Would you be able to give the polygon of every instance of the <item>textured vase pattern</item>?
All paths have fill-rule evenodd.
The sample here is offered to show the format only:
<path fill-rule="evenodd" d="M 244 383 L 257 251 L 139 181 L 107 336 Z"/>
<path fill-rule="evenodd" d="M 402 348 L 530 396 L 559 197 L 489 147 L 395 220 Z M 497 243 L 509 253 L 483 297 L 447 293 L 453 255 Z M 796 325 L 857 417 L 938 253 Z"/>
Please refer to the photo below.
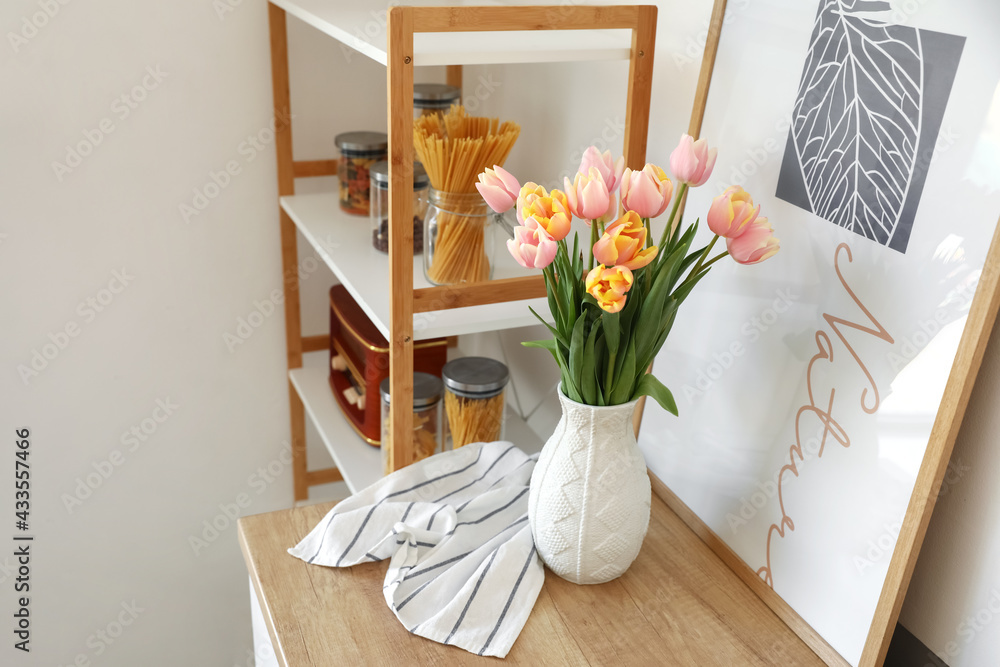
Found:
<path fill-rule="evenodd" d="M 632 421 L 635 403 L 606 407 L 587 406 L 570 400 L 559 391 L 563 414 L 554 432 L 544 446 L 531 478 L 529 497 L 529 520 L 537 551 L 551 570 L 563 578 L 579 584 L 602 583 L 620 577 L 637 557 L 648 527 L 650 511 L 651 489 L 645 463 L 634 436 Z"/>

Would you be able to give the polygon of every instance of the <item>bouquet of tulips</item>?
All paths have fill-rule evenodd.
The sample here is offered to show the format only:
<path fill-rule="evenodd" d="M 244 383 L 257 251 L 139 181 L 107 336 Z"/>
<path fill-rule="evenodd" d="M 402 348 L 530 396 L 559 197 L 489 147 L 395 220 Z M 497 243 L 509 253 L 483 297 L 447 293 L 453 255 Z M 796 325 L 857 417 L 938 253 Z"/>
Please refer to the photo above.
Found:
<path fill-rule="evenodd" d="M 624 168 L 624 158 L 613 161 L 610 152 L 588 147 L 574 180 L 565 179 L 565 190 L 548 190 L 530 181 L 521 187 L 517 179 L 498 165 L 479 175 L 478 189 L 493 210 L 501 214 L 515 207 L 519 224 L 507 248 L 522 266 L 543 271 L 553 326 L 532 311 L 552 333 L 553 339 L 523 344 L 549 350 L 560 368 L 563 393 L 573 401 L 596 406 L 624 404 L 644 395 L 653 397 L 663 408 L 677 415 L 677 406 L 669 389 L 646 371 L 667 338 L 681 304 L 715 263 L 727 256 L 744 265 L 756 264 L 776 254 L 780 246 L 768 221 L 745 190 L 733 185 L 712 201 L 706 220 L 714 236 L 706 246 L 692 250 L 699 222 L 683 228 L 677 214 L 687 189 L 705 184 L 714 168 L 717 151 L 685 134 L 670 158 L 670 166 L 679 184 L 675 198 L 673 182 L 659 166 L 647 163 L 640 172 Z M 591 239 L 585 255 L 574 232 L 572 251 L 567 242 L 573 216 L 585 220 L 591 229 Z M 653 245 L 652 220 L 665 212 L 673 201 L 657 245 Z M 726 250 L 713 257 L 712 251 L 720 237 L 726 238 Z"/>

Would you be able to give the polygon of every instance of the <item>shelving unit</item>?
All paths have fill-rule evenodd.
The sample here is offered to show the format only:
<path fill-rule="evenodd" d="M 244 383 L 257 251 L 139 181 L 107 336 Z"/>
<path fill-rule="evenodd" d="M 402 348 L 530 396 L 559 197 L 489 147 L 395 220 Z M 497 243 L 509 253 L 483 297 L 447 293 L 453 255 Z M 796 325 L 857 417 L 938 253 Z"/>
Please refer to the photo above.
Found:
<path fill-rule="evenodd" d="M 389 127 L 390 196 L 389 255 L 374 256 L 366 226 L 341 214 L 334 195 L 295 195 L 295 178 L 336 175 L 335 160 L 294 161 L 291 123 L 277 127 L 276 138 L 289 388 L 295 500 L 307 499 L 309 486 L 343 479 L 354 492 L 379 478 L 380 452 L 359 441 L 341 415 L 321 373 L 302 368 L 302 353 L 326 349 L 327 336 L 301 336 L 296 229 L 301 232 L 389 341 L 393 436 L 389 455 L 395 470 L 411 462 L 413 342 L 418 339 L 518 327 L 534 323 L 528 305 L 544 315 L 549 313 L 541 274 L 523 270 L 510 258 L 498 261 L 493 281 L 460 286 L 430 286 L 412 255 L 413 73 L 414 66 L 448 65 L 448 83 L 461 86 L 461 65 L 630 60 L 623 155 L 628 166 L 641 169 L 645 161 L 656 19 L 656 6 L 588 6 L 580 5 L 511 7 L 461 1 L 452 7 L 412 6 L 385 8 L 384 0 L 357 0 L 347 3 L 324 0 L 271 0 L 268 6 L 275 116 L 291 118 L 286 21 L 289 14 L 387 67 Z M 337 467 L 309 472 L 305 453 L 305 420 L 307 409 Z M 540 446 L 542 442 L 514 415 L 508 421 L 508 437 L 527 447 Z"/>

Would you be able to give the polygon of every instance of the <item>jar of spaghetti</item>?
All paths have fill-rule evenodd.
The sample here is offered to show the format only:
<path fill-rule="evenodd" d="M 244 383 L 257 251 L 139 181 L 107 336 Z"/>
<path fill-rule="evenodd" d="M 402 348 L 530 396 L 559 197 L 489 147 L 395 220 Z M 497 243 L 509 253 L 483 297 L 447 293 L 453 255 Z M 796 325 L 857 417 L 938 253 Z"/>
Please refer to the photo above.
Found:
<path fill-rule="evenodd" d="M 341 209 L 350 214 L 369 215 L 370 183 L 369 170 L 371 166 L 387 157 L 388 145 L 388 138 L 385 133 L 373 132 L 349 132 L 336 135 L 335 143 L 340 152 L 338 167 L 339 193 L 339 201 Z"/>
<path fill-rule="evenodd" d="M 414 117 L 438 113 L 444 113 L 448 111 L 451 105 L 460 103 L 461 90 L 456 87 L 444 84 L 430 83 L 414 84 Z"/>
<path fill-rule="evenodd" d="M 443 432 L 441 414 L 442 380 L 428 373 L 416 372 L 413 377 L 413 433 L 412 442 L 413 454 L 411 464 L 442 451 L 443 446 Z M 391 415 L 390 379 L 387 378 L 380 383 L 381 408 L 381 439 L 382 459 L 384 474 L 393 472 L 389 455 L 392 434 Z"/>
<path fill-rule="evenodd" d="M 439 285 L 482 282 L 492 278 L 495 244 L 495 233 L 486 203 L 479 193 L 453 193 L 443 192 L 430 188 L 428 192 L 428 204 L 424 221 L 424 274 L 432 284 Z"/>
<path fill-rule="evenodd" d="M 491 442 L 503 439 L 505 410 L 505 388 L 509 379 L 508 367 L 500 361 L 483 357 L 464 357 L 449 362 L 442 368 L 442 377 L 445 388 L 445 410 L 453 449 L 477 442 Z"/>
<path fill-rule="evenodd" d="M 374 248 L 387 254 L 389 247 L 389 174 L 387 161 L 380 161 L 370 167 L 370 217 L 372 229 L 372 240 Z M 423 251 L 423 241 L 424 221 L 427 205 L 429 181 L 425 170 L 419 162 L 415 162 L 413 168 L 413 253 L 417 254 Z"/>

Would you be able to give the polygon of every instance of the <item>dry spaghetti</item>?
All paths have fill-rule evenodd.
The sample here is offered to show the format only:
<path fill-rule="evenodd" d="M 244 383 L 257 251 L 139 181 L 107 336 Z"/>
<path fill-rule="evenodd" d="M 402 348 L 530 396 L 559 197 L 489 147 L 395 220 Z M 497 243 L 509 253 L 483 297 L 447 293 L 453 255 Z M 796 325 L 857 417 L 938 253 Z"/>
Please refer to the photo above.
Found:
<path fill-rule="evenodd" d="M 435 193 L 431 195 L 431 203 L 438 208 L 436 236 L 431 240 L 434 251 L 428 258 L 427 275 L 436 284 L 486 281 L 490 274 L 490 260 L 485 251 L 486 207 L 475 187 L 478 174 L 488 167 L 504 164 L 520 132 L 520 125 L 510 121 L 500 123 L 499 119 L 468 116 L 463 106 L 453 105 L 447 113 L 421 116 L 414 121 L 414 145 L 419 158 L 426 170 Z"/>

